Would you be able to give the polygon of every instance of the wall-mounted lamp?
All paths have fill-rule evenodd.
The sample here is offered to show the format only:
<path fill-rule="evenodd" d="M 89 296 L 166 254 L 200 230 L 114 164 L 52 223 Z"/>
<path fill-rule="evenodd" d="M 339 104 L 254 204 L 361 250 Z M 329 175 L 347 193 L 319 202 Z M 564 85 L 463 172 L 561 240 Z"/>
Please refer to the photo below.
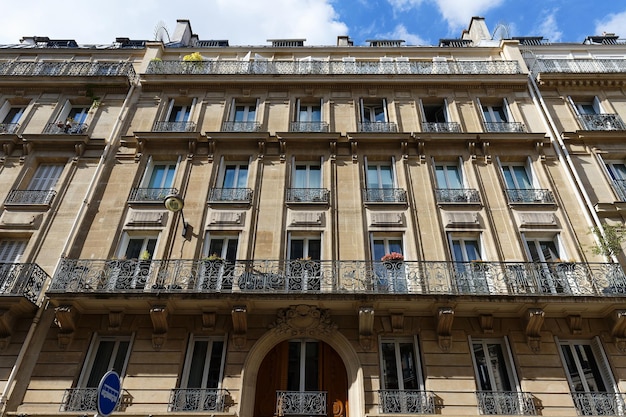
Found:
<path fill-rule="evenodd" d="M 182 219 L 183 225 L 182 235 L 185 239 L 189 239 L 187 235 L 189 230 L 189 224 L 185 220 L 183 212 L 184 202 L 183 198 L 178 194 L 170 194 L 165 197 L 164 201 L 164 205 L 167 210 L 175 213 L 180 211 Z"/>

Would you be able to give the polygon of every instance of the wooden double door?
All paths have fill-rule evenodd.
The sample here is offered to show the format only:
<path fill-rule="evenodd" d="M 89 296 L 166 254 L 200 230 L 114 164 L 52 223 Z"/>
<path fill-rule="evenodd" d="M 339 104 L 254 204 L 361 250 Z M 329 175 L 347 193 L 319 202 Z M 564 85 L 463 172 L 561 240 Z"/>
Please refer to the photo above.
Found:
<path fill-rule="evenodd" d="M 257 377 L 254 413 L 254 417 L 273 417 L 282 414 L 280 409 L 277 409 L 277 392 L 285 391 L 295 394 L 305 392 L 326 392 L 326 417 L 348 417 L 348 383 L 346 369 L 337 352 L 324 342 L 308 339 L 296 339 L 282 342 L 277 345 L 267 354 L 262 363 Z M 284 414 L 285 415 L 299 415 L 297 414 Z"/>

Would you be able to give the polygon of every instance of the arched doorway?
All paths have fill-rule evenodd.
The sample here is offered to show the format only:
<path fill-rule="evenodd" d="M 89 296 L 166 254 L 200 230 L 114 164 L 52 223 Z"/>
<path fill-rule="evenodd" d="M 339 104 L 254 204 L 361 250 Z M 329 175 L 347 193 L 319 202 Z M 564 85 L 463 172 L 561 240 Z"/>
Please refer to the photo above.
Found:
<path fill-rule="evenodd" d="M 346 369 L 338 353 L 326 343 L 312 339 L 290 339 L 277 344 L 265 357 L 261 363 L 257 377 L 254 411 L 254 417 L 273 417 L 277 415 L 311 415 L 316 410 L 328 417 L 348 417 L 348 382 Z M 326 411 L 319 410 L 320 396 L 325 396 Z"/>

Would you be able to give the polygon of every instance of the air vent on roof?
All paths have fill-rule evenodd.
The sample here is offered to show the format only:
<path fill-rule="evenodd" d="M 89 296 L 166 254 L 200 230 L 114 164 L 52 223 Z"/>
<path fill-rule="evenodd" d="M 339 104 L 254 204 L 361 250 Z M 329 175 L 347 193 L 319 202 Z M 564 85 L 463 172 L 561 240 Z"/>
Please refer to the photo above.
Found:
<path fill-rule="evenodd" d="M 119 44 L 119 47 L 124 48 L 141 48 L 145 47 L 145 40 L 130 40 L 129 38 L 119 37 L 115 39 L 115 42 Z"/>
<path fill-rule="evenodd" d="M 306 41 L 306 39 L 268 39 L 267 41 L 272 43 L 273 48 L 274 47 L 300 47 L 304 46 L 304 41 Z"/>
<path fill-rule="evenodd" d="M 405 41 L 403 40 L 366 40 L 366 42 L 368 42 L 370 47 L 398 47 L 403 46 L 403 45 Z"/>
<path fill-rule="evenodd" d="M 472 41 L 468 39 L 440 39 L 439 42 L 439 46 L 442 47 L 468 47 L 472 46 Z"/>
<path fill-rule="evenodd" d="M 539 37 L 515 37 L 511 38 L 514 40 L 518 40 L 520 45 L 531 46 L 536 46 L 544 44 L 545 42 L 544 38 L 541 36 L 537 36 Z"/>
<path fill-rule="evenodd" d="M 585 39 L 584 44 L 607 45 L 614 45 L 618 44 L 618 36 L 612 33 L 607 33 L 601 36 L 589 36 Z"/>
<path fill-rule="evenodd" d="M 196 43 L 198 47 L 228 47 L 229 45 L 229 41 L 227 40 L 200 40 Z"/>
<path fill-rule="evenodd" d="M 38 46 L 52 48 L 74 48 L 79 47 L 75 40 L 52 40 L 47 37 L 35 37 L 34 40 L 38 45 Z"/>

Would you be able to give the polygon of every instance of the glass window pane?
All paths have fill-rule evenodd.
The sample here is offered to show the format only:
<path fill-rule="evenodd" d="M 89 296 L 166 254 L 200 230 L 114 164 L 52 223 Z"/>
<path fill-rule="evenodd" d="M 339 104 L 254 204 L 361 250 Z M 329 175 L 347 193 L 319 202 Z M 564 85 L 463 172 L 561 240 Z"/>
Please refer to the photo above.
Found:
<path fill-rule="evenodd" d="M 382 343 L 381 349 L 382 353 L 382 364 L 384 380 L 384 389 L 399 389 L 398 372 L 396 365 L 395 348 L 395 343 Z"/>
<path fill-rule="evenodd" d="M 222 359 L 223 351 L 223 347 L 224 343 L 221 341 L 216 341 L 212 343 L 212 348 L 210 357 L 210 361 L 208 369 L 208 374 L 207 379 L 206 388 L 210 388 L 214 389 L 218 387 L 220 380 L 220 374 Z"/>
<path fill-rule="evenodd" d="M 478 242 L 474 240 L 466 240 L 465 243 L 465 248 L 467 255 L 467 261 L 478 260 L 482 259 L 481 258 L 479 249 Z"/>
<path fill-rule="evenodd" d="M 511 171 L 510 166 L 503 166 L 503 173 L 506 185 L 508 189 L 516 189 L 517 187 L 513 175 Z"/>
<path fill-rule="evenodd" d="M 297 165 L 295 171 L 294 188 L 308 188 L 307 179 L 307 166 L 305 165 Z"/>
<path fill-rule="evenodd" d="M 235 181 L 236 169 L 237 167 L 233 165 L 229 165 L 225 167 L 225 170 L 223 184 L 223 188 L 235 188 Z"/>
<path fill-rule="evenodd" d="M 306 391 L 316 391 L 319 389 L 318 382 L 318 377 L 319 367 L 318 363 L 319 353 L 319 342 L 307 342 L 305 345 L 306 349 L 305 356 L 305 384 L 302 388 Z"/>
<path fill-rule="evenodd" d="M 300 368 L 301 342 L 289 342 L 288 355 L 288 361 L 287 384 L 287 390 L 292 391 L 300 391 Z"/>
<path fill-rule="evenodd" d="M 101 379 L 109 369 L 111 359 L 115 346 L 115 341 L 108 340 L 110 341 L 101 341 L 98 345 L 97 352 L 92 364 L 91 371 L 86 386 L 87 388 L 97 387 Z"/>
<path fill-rule="evenodd" d="M 374 260 L 378 261 L 379 260 L 386 254 L 384 240 L 375 239 L 373 242 L 373 252 Z"/>
<path fill-rule="evenodd" d="M 240 165 L 237 180 L 237 184 L 236 188 L 246 188 L 247 184 L 247 175 L 248 169 L 247 165 Z"/>
<path fill-rule="evenodd" d="M 528 175 L 526 168 L 523 166 L 514 166 L 513 168 L 517 182 L 518 188 L 523 189 L 533 189 L 532 184 Z"/>
<path fill-rule="evenodd" d="M 378 167 L 376 166 L 368 166 L 367 171 L 367 176 L 368 188 L 380 188 L 379 180 L 378 175 Z"/>
<path fill-rule="evenodd" d="M 228 241 L 226 254 L 224 258 L 229 261 L 233 262 L 236 260 L 238 243 L 238 239 L 236 238 L 229 238 Z"/>
<path fill-rule="evenodd" d="M 300 239 L 293 239 L 291 240 L 290 251 L 290 257 L 292 260 L 305 258 L 304 257 L 304 240 Z"/>
<path fill-rule="evenodd" d="M 318 165 L 312 165 L 310 166 L 309 167 L 309 181 L 308 188 L 321 188 L 321 167 Z"/>
<path fill-rule="evenodd" d="M 215 256 L 224 258 L 223 257 L 223 247 L 224 239 L 220 238 L 215 238 L 217 239 L 211 239 L 209 243 L 209 247 L 208 256 Z"/>
<path fill-rule="evenodd" d="M 380 168 L 381 184 L 381 188 L 393 188 L 393 177 L 392 170 L 391 166 L 381 166 Z"/>
<path fill-rule="evenodd" d="M 122 373 L 129 347 L 130 343 L 129 341 L 118 341 L 118 348 L 114 363 L 112 369 L 118 373 L 118 375 L 122 376 Z"/>
<path fill-rule="evenodd" d="M 418 389 L 419 385 L 417 375 L 417 367 L 414 355 L 413 347 L 413 343 L 399 343 L 400 357 L 400 361 L 402 369 L 403 385 L 403 389 Z"/>
<path fill-rule="evenodd" d="M 308 244 L 308 251 L 307 256 L 312 260 L 320 260 L 321 256 L 321 240 L 317 239 L 309 239 Z"/>
<path fill-rule="evenodd" d="M 189 369 L 189 374 L 187 384 L 187 388 L 202 388 L 202 381 L 205 367 L 206 357 L 208 346 L 208 341 L 195 341 L 194 343 L 193 352 Z"/>
<path fill-rule="evenodd" d="M 393 252 L 402 253 L 402 241 L 399 239 L 390 239 L 388 242 L 388 249 L 389 253 Z"/>

